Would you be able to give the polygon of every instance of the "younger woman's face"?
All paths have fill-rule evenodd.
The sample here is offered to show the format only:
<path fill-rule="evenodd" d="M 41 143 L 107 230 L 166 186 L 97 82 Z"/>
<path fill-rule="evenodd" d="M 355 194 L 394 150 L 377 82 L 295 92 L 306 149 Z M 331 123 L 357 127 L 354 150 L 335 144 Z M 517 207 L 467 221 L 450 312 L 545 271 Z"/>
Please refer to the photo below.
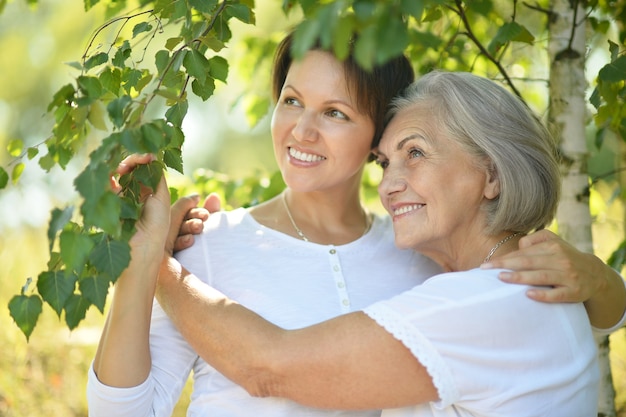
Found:
<path fill-rule="evenodd" d="M 289 70 L 272 117 L 272 132 L 275 156 L 286 184 L 294 190 L 303 192 L 322 191 L 358 186 L 360 184 L 362 169 L 369 155 L 375 129 L 374 124 L 369 115 L 360 112 L 356 103 L 349 93 L 342 64 L 329 53 L 321 51 L 309 51 L 301 61 L 294 61 Z"/>

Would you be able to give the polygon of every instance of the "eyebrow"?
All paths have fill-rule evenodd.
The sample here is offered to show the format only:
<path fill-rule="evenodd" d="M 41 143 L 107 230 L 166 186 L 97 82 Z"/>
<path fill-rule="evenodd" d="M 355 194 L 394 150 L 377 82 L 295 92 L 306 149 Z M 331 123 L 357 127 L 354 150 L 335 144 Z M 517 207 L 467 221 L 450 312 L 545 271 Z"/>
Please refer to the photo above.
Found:
<path fill-rule="evenodd" d="M 424 136 L 423 136 L 419 134 L 413 134 L 406 137 L 399 142 L 396 147 L 396 150 L 401 150 L 408 141 L 415 139 L 420 139 L 425 140 Z"/>
<path fill-rule="evenodd" d="M 337 104 L 341 104 L 349 108 L 353 111 L 358 112 L 352 104 L 341 99 L 333 99 L 331 100 L 325 101 L 324 103 L 328 105 Z M 289 84 L 284 84 L 281 93 L 287 88 L 288 88 L 292 89 L 296 94 L 302 96 L 302 94 L 298 89 L 293 86 Z"/>

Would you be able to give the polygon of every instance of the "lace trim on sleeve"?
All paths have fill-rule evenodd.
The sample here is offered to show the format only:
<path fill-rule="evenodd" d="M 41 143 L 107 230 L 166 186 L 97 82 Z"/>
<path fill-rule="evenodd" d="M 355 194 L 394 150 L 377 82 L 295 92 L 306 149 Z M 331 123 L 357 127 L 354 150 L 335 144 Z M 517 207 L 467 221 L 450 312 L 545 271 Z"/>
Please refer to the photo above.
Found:
<path fill-rule="evenodd" d="M 376 303 L 362 311 L 375 321 L 395 338 L 404 344 L 411 352 L 415 357 L 426 369 L 430 375 L 437 390 L 440 400 L 436 403 L 437 407 L 443 408 L 448 406 L 459 399 L 459 394 L 450 370 L 429 340 L 424 337 L 420 332 L 400 315 L 391 309 L 380 303 Z"/>

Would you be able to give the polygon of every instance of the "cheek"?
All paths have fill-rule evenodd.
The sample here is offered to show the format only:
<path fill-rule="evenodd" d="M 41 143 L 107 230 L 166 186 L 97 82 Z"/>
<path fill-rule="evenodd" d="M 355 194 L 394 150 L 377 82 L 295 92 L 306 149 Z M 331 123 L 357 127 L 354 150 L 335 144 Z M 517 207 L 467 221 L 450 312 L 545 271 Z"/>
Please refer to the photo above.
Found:
<path fill-rule="evenodd" d="M 274 138 L 278 139 L 286 133 L 284 132 L 288 132 L 290 128 L 290 119 L 287 113 L 277 108 L 272 115 L 271 124 L 271 132 Z"/>

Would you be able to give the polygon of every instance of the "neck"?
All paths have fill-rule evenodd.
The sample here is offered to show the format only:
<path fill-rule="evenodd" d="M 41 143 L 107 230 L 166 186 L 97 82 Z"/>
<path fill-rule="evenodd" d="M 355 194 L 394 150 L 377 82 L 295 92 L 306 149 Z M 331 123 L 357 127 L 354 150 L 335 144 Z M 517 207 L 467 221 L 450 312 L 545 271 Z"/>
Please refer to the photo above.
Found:
<path fill-rule="evenodd" d="M 370 225 L 370 216 L 360 203 L 358 193 L 353 196 L 340 195 L 342 196 L 312 195 L 308 193 L 298 193 L 288 189 L 280 197 L 284 207 L 284 214 L 287 218 L 294 232 L 298 237 L 315 243 L 340 245 L 356 240 L 366 233 Z"/>
<path fill-rule="evenodd" d="M 449 237 L 447 239 L 437 242 L 432 241 L 423 243 L 420 248 L 415 248 L 417 251 L 429 257 L 439 264 L 443 270 L 447 272 L 464 271 L 479 267 L 482 264 L 516 250 L 518 247 L 518 241 L 524 235 L 521 233 L 507 232 L 503 232 L 495 236 L 478 236 L 479 233 L 474 234 L 470 233 L 464 233 L 463 237 L 456 239 Z"/>

